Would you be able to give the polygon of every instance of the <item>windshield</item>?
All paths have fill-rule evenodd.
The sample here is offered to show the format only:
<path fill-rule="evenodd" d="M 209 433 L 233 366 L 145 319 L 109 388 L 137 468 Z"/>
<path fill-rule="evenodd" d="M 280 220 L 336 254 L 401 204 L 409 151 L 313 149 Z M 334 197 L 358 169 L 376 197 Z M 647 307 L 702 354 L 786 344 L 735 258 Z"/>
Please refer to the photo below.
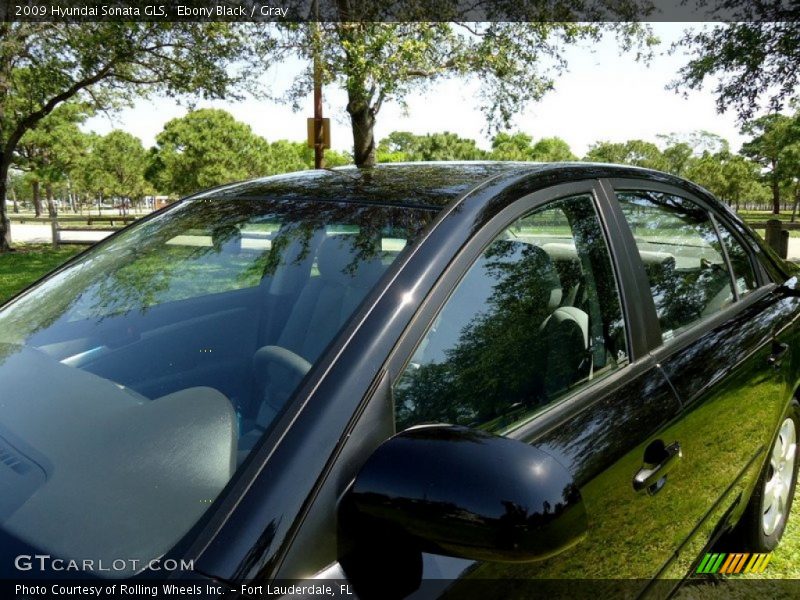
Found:
<path fill-rule="evenodd" d="M 295 198 L 257 199 L 203 197 L 186 201 L 119 234 L 84 255 L 66 269 L 25 293 L 0 312 L 0 531 L 3 544 L 17 543 L 70 560 L 124 560 L 131 567 L 102 574 L 127 577 L 169 550 L 196 523 L 229 481 L 236 469 L 276 419 L 311 368 L 397 256 L 435 215 L 434 211 L 355 202 L 313 202 Z"/>

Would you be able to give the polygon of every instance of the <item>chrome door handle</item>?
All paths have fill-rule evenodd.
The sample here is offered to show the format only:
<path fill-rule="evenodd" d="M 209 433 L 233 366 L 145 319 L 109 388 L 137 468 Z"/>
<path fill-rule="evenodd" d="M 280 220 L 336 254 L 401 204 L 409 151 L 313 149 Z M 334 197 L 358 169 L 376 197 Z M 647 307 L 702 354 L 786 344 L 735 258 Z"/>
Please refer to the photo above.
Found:
<path fill-rule="evenodd" d="M 675 442 L 667 446 L 664 446 L 659 462 L 655 464 L 645 464 L 635 475 L 633 481 L 634 490 L 638 492 L 646 489 L 651 494 L 659 491 L 666 481 L 666 475 L 675 467 L 682 455 L 682 450 L 679 442 Z"/>

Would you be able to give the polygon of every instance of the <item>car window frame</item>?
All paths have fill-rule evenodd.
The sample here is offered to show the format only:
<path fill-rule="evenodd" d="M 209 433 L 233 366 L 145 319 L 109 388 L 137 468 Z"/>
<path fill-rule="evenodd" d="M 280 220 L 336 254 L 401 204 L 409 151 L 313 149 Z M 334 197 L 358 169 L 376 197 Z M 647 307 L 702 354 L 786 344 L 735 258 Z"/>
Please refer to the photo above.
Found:
<path fill-rule="evenodd" d="M 695 341 L 707 332 L 717 327 L 762 298 L 777 286 L 768 276 L 754 255 L 751 245 L 743 241 L 738 227 L 732 225 L 729 218 L 711 202 L 693 191 L 679 186 L 652 180 L 631 178 L 605 178 L 602 185 L 613 200 L 610 204 L 611 210 L 618 213 L 629 239 L 622 250 L 628 254 L 628 259 L 638 274 L 637 279 L 646 283 L 642 298 L 649 298 L 649 302 L 644 302 L 651 314 L 651 320 L 659 335 L 651 341 L 650 351 L 657 352 L 658 359 L 663 359 L 679 351 Z M 716 313 L 697 320 L 671 339 L 663 340 L 646 272 L 631 230 L 623 215 L 616 191 L 652 191 L 676 195 L 694 203 L 707 213 L 719 238 L 718 222 L 722 223 L 747 254 L 752 265 L 759 285 L 740 299 L 736 286 L 731 263 L 721 238 L 720 242 L 735 297 L 734 302 Z"/>
<path fill-rule="evenodd" d="M 512 426 L 503 436 L 514 438 L 528 438 L 533 432 L 541 429 L 538 424 L 544 422 L 545 415 L 562 417 L 562 408 L 570 404 L 569 414 L 583 408 L 584 400 L 572 407 L 574 398 L 590 400 L 601 386 L 615 386 L 628 380 L 627 373 L 639 372 L 642 360 L 647 358 L 647 350 L 640 329 L 630 325 L 642 321 L 641 303 L 637 301 L 638 286 L 629 280 L 630 271 L 627 264 L 618 263 L 619 254 L 614 250 L 621 242 L 617 223 L 609 213 L 607 195 L 597 178 L 553 185 L 520 197 L 489 219 L 469 240 L 452 259 L 419 307 L 408 326 L 394 346 L 385 363 L 392 389 L 405 369 L 431 325 L 462 279 L 492 241 L 520 218 L 557 200 L 585 194 L 591 198 L 607 247 L 612 270 L 615 276 L 624 326 L 628 359 L 628 363 L 606 376 L 569 391 Z"/>
<path fill-rule="evenodd" d="M 493 214 L 486 215 L 489 209 L 484 205 L 475 222 L 481 223 L 448 254 L 447 263 L 439 271 L 402 330 L 395 338 L 372 384 L 365 391 L 347 429 L 346 438 L 353 441 L 352 432 L 360 429 L 366 420 L 373 424 L 389 421 L 393 430 L 384 440 L 374 443 L 375 448 L 395 433 L 394 404 L 391 388 L 457 284 L 493 239 L 517 219 L 549 202 L 574 195 L 587 194 L 591 197 L 606 241 L 617 283 L 628 348 L 629 362 L 623 367 L 582 387 L 571 390 L 504 433 L 505 437 L 532 443 L 646 373 L 659 368 L 646 343 L 642 325 L 632 326 L 655 317 L 642 309 L 641 287 L 633 278 L 634 270 L 626 263 L 627 253 L 621 251 L 626 235 L 632 237 L 628 229 L 622 228 L 603 180 L 596 178 L 584 178 L 570 182 L 553 184 L 519 196 Z M 361 443 L 356 450 L 345 447 L 343 441 L 335 460 L 320 474 L 314 500 L 320 497 L 323 486 L 334 486 L 339 463 L 364 462 L 373 449 Z M 315 529 L 320 525 L 309 517 L 309 512 L 299 517 L 298 527 L 271 573 L 282 577 L 298 566 L 297 561 L 288 559 L 306 528 Z M 322 570 L 320 575 L 340 567 L 335 561 Z M 447 213 L 440 216 L 442 222 L 450 219 Z M 675 411 L 680 406 L 675 396 Z M 303 568 L 309 568 L 303 557 Z M 649 284 L 646 289 L 649 298 Z"/>

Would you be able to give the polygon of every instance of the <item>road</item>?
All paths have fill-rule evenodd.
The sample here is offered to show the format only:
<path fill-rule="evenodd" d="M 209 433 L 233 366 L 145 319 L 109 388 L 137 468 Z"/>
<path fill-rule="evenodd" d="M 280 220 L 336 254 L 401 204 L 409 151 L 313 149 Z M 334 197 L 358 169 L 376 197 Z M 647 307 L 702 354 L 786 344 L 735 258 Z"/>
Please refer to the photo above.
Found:
<path fill-rule="evenodd" d="M 49 224 L 32 224 L 12 223 L 11 227 L 12 241 L 20 243 L 52 243 L 51 228 Z M 67 240 L 78 240 L 99 241 L 113 232 L 101 231 L 77 231 L 62 233 L 62 239 Z"/>

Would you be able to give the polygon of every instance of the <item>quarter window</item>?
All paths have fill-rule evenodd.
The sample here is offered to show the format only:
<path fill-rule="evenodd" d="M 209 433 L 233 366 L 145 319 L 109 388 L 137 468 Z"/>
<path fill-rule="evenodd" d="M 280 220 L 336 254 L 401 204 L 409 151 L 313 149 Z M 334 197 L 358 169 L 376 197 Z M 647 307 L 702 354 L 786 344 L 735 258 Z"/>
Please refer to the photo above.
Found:
<path fill-rule="evenodd" d="M 624 191 L 617 194 L 624 214 L 633 233 L 649 282 L 664 341 L 668 340 L 695 323 L 722 310 L 735 300 L 735 295 L 719 237 L 708 213 L 697 205 L 684 198 L 665 193 L 649 191 Z"/>
<path fill-rule="evenodd" d="M 429 328 L 394 387 L 397 430 L 426 422 L 453 423 L 501 433 L 565 394 L 615 370 L 628 359 L 619 297 L 605 240 L 590 196 L 583 195 L 559 200 L 518 220 L 493 241 L 467 272 Z"/>

